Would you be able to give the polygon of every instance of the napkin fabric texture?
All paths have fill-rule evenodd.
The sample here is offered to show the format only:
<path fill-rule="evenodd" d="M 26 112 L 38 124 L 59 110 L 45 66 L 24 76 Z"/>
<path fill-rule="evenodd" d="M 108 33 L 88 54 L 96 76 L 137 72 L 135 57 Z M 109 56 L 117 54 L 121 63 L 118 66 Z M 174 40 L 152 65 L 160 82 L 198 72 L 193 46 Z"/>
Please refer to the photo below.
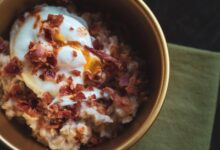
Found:
<path fill-rule="evenodd" d="M 157 119 L 150 129 L 145 135 L 131 150 L 206 150 L 210 149 L 210 145 L 215 112 L 217 103 L 217 99 L 220 75 L 220 53 L 211 52 L 198 50 L 198 49 L 169 44 L 168 46 L 169 50 L 171 65 L 170 79 L 169 86 L 165 102 Z"/>

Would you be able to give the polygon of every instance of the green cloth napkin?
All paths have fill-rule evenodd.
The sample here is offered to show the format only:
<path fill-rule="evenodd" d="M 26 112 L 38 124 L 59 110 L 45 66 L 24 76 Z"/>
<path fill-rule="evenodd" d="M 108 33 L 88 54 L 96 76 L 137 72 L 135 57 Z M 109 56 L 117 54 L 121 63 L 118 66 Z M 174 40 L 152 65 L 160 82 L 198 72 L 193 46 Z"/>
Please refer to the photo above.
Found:
<path fill-rule="evenodd" d="M 216 106 L 220 75 L 220 53 L 216 53 L 205 51 L 201 51 L 197 49 L 170 44 L 168 44 L 171 62 L 171 66 L 170 81 L 167 95 L 161 111 L 156 121 L 148 132 L 131 150 L 207 150 L 210 148 L 210 144 L 215 112 Z"/>

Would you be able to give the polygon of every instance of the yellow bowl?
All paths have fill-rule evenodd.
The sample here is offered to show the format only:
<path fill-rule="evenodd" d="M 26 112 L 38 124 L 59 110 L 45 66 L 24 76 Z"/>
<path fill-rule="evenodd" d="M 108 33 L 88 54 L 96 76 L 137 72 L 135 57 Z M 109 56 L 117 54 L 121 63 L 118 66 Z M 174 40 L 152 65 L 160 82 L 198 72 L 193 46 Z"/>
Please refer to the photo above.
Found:
<path fill-rule="evenodd" d="M 140 56 L 144 59 L 147 67 L 142 69 L 148 71 L 149 87 L 149 91 L 150 93 L 149 100 L 141 105 L 134 120 L 131 124 L 127 125 L 125 130 L 117 137 L 108 141 L 107 142 L 92 149 L 102 150 L 127 149 L 133 145 L 143 136 L 153 123 L 159 112 L 164 101 L 165 95 L 167 90 L 169 78 L 169 58 L 167 44 L 160 26 L 153 14 L 146 4 L 141 0 L 75 0 L 79 8 L 87 7 L 91 7 L 97 11 L 110 14 L 114 18 L 120 21 L 128 29 L 127 32 L 131 42 L 130 43 Z M 13 149 L 32 150 L 46 149 L 27 134 L 27 128 L 21 126 L 15 122 L 9 120 L 5 117 L 3 112 L 0 112 L 0 139 L 9 147 Z M 35 5 L 43 2 L 39 0 L 0 0 L 0 35 L 7 38 L 12 24 L 15 19 L 26 10 L 30 9 Z"/>

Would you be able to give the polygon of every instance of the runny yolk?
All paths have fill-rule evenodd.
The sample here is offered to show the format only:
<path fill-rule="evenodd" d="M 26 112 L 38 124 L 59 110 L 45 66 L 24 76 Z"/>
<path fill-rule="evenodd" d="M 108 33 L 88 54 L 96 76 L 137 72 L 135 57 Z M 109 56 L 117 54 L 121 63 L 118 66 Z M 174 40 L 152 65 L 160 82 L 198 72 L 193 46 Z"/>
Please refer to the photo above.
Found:
<path fill-rule="evenodd" d="M 58 41 L 64 42 L 65 39 L 63 35 L 58 33 L 54 35 L 54 39 Z"/>
<path fill-rule="evenodd" d="M 87 63 L 84 65 L 84 69 L 85 71 L 89 71 L 89 72 L 94 74 L 100 71 L 101 69 L 101 64 L 100 60 L 96 59 L 98 58 L 92 57 L 91 57 L 89 52 L 86 50 L 84 50 L 82 51 Z"/>

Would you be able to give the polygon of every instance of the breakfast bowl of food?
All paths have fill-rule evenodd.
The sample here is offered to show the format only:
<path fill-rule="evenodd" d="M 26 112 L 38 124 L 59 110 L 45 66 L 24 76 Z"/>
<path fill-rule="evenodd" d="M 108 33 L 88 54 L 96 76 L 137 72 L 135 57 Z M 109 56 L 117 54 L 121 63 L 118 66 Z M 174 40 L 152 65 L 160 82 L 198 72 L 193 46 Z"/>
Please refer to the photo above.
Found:
<path fill-rule="evenodd" d="M 142 137 L 150 127 L 158 115 L 164 100 L 167 89 L 169 77 L 169 57 L 165 38 L 159 24 L 150 10 L 142 0 L 107 0 L 103 1 L 93 0 L 59 0 L 55 1 L 49 0 L 1 0 L 0 5 L 0 103 L 0 140 L 8 147 L 12 149 L 30 149 L 34 150 L 53 149 L 59 150 L 98 149 L 128 149 Z"/>

